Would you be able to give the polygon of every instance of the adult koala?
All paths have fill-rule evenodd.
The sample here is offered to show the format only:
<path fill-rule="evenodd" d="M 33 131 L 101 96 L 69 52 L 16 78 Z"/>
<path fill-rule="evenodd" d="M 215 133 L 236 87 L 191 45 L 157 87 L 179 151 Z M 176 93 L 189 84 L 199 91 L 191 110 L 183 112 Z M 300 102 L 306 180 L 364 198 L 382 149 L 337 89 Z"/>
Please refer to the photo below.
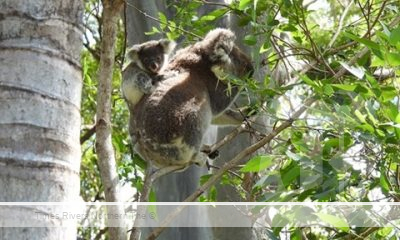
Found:
<path fill-rule="evenodd" d="M 180 170 L 185 170 L 190 164 L 204 165 L 207 159 L 207 155 L 201 151 L 203 136 L 214 118 L 220 117 L 234 101 L 240 91 L 236 86 L 230 87 L 217 77 L 222 73 L 220 72 L 238 77 L 246 77 L 253 70 L 250 59 L 239 48 L 234 45 L 235 36 L 233 32 L 227 29 L 218 28 L 209 32 L 203 40 L 178 51 L 166 68 L 166 78 L 158 84 L 154 91 L 144 96 L 132 111 L 133 115 L 130 119 L 130 136 L 137 141 L 135 149 L 146 161 L 150 161 L 154 167 L 161 168 L 171 166 L 181 166 Z"/>

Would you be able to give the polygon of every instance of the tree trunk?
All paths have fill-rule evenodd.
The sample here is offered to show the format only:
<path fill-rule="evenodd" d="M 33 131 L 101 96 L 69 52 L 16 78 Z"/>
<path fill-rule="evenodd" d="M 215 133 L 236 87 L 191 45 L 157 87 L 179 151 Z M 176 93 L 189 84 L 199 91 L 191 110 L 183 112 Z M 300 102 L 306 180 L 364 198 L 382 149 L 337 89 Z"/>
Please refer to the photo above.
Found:
<path fill-rule="evenodd" d="M 105 0 L 103 2 L 101 51 L 99 71 L 98 77 L 99 81 L 97 97 L 97 105 L 96 140 L 96 149 L 98 157 L 98 161 L 101 178 L 104 187 L 105 197 L 107 202 L 121 202 L 119 181 L 111 136 L 111 103 L 112 81 L 115 53 L 115 47 L 117 31 L 117 25 L 120 18 L 120 13 L 123 8 L 124 2 L 121 0 L 117 1 Z M 109 218 L 107 223 L 111 226 L 122 226 L 120 227 L 108 227 L 110 240 L 122 240 L 127 238 L 127 229 L 124 228 L 123 220 L 118 218 L 114 219 Z M 122 205 L 116 205 L 114 206 L 107 206 L 107 213 L 118 216 L 124 214 L 124 210 Z"/>
<path fill-rule="evenodd" d="M 82 2 L 78 0 L 29 1 L 17 0 L 3 0 L 0 4 L 0 148 L 0 202 L 48 202 L 77 201 L 79 194 L 79 170 L 81 154 L 79 141 L 80 127 L 80 105 L 82 81 L 80 59 L 82 29 Z M 20 228 L 0 228 L 0 239 L 76 239 L 76 226 L 55 229 L 49 225 L 59 226 L 64 220 L 46 222 L 47 227 L 38 228 L 26 227 L 34 223 L 38 224 L 40 221 L 33 222 L 35 212 L 40 211 L 44 214 L 54 213 L 44 206 L 15 206 L 9 209 L 10 216 L 20 220 Z"/>

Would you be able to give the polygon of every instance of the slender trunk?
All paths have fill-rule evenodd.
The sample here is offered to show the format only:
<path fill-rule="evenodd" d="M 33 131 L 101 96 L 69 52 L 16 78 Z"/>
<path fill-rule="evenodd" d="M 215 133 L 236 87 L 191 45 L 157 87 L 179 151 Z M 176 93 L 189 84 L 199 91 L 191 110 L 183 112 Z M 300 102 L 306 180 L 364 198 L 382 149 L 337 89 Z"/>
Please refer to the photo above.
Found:
<path fill-rule="evenodd" d="M 117 33 L 117 26 L 119 18 L 119 14 L 123 7 L 124 2 L 122 0 L 118 1 L 104 0 L 103 3 L 101 52 L 100 61 L 99 73 L 98 77 L 99 81 L 97 101 L 96 146 L 96 150 L 98 155 L 98 160 L 101 177 L 104 188 L 105 196 L 107 202 L 121 202 L 120 196 L 119 181 L 112 142 L 111 127 L 111 103 L 112 81 L 113 70 L 115 55 L 115 45 Z M 127 233 L 125 227 L 109 227 L 110 239 L 115 240 L 126 239 Z M 122 205 L 116 205 L 114 206 L 108 206 L 107 211 L 114 216 L 123 214 L 124 210 Z M 108 219 L 109 226 L 125 226 L 121 219 Z"/>

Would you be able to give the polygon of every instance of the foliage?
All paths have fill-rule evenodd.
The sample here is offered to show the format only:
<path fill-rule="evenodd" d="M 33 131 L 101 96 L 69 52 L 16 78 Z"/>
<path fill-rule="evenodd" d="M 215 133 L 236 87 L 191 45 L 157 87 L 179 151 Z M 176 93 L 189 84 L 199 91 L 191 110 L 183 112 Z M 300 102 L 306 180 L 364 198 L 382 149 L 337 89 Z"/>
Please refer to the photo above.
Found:
<path fill-rule="evenodd" d="M 215 10 L 199 15 L 198 10 L 211 2 L 186 0 L 172 3 L 168 7 L 174 11 L 174 18 L 169 20 L 163 12 L 158 15 L 159 25 L 146 34 L 165 33 L 169 38 L 178 39 L 184 35 L 184 44 L 190 44 L 219 23 L 228 13 L 236 17 L 238 27 L 245 29 L 246 34 L 240 41 L 250 49 L 258 73 L 255 79 L 234 82 L 246 88 L 244 95 L 258 114 L 267 116 L 272 124 L 265 123 L 265 129 L 271 129 L 288 119 L 309 97 L 318 100 L 298 119 L 293 119 L 293 123 L 265 146 L 264 152 L 254 157 L 243 166 L 238 166 L 233 175 L 226 173 L 220 183 L 234 186 L 245 200 L 302 202 L 307 201 L 324 202 L 341 201 L 346 202 L 400 201 L 400 145 L 399 79 L 400 53 L 400 25 L 391 23 L 398 17 L 400 4 L 396 1 L 370 1 L 358 0 L 349 6 L 350 1 L 314 1 L 282 0 L 276 1 L 238 0 L 228 4 L 219 4 Z M 127 131 L 127 110 L 119 92 L 120 76 L 120 66 L 116 66 L 113 82 L 115 90 L 113 94 L 113 142 L 119 166 L 119 173 L 124 182 L 140 188 L 143 164 L 137 157 L 132 162 Z M 82 105 L 82 122 L 86 125 L 93 125 L 95 116 L 96 73 L 98 60 L 96 56 L 98 41 L 102 38 L 94 33 L 102 22 L 91 23 L 90 19 L 98 19 L 98 1 L 86 1 L 87 27 L 93 35 L 93 42 L 87 42 L 82 58 L 84 81 Z M 305 236 L 310 239 L 346 238 L 350 239 L 361 236 L 377 239 L 393 238 L 398 230 L 391 228 L 374 229 L 345 227 L 329 228 L 295 228 L 288 222 L 286 228 L 266 229 L 264 234 L 277 238 L 284 231 L 290 232 L 291 239 L 301 239 Z M 83 144 L 81 180 L 81 194 L 85 201 L 96 201 L 102 194 L 94 149 L 94 136 Z M 121 25 L 118 46 L 118 60 L 122 60 L 124 37 Z M 206 195 L 201 197 L 201 201 L 213 201 L 218 193 L 214 186 Z M 333 216 L 321 214 L 320 218 L 327 223 L 340 221 Z M 244 180 L 251 176 L 251 187 L 244 187 Z M 343 68 L 347 73 L 337 79 L 336 75 Z M 208 181 L 210 174 L 202 177 L 201 182 Z M 254 134 L 255 140 L 264 134 Z M 305 71 L 309 64 L 314 65 Z"/>

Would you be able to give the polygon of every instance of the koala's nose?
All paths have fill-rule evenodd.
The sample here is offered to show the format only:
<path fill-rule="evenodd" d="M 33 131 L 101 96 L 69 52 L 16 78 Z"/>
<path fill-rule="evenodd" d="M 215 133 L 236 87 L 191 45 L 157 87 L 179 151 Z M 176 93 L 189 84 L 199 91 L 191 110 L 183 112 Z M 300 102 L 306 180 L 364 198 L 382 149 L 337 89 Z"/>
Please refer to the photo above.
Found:
<path fill-rule="evenodd" d="M 156 63 L 154 62 L 149 65 L 151 66 L 149 66 L 151 71 L 155 73 L 157 73 L 159 69 L 159 65 Z"/>

